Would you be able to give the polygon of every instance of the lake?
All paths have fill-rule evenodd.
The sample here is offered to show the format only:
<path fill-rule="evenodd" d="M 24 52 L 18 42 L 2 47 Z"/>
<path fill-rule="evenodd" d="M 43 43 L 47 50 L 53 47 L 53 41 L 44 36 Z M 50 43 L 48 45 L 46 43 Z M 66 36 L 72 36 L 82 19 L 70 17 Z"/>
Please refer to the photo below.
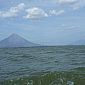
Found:
<path fill-rule="evenodd" d="M 0 48 L 0 85 L 85 85 L 85 46 L 44 46 L 42 47 L 38 47 L 20 48 Z"/>

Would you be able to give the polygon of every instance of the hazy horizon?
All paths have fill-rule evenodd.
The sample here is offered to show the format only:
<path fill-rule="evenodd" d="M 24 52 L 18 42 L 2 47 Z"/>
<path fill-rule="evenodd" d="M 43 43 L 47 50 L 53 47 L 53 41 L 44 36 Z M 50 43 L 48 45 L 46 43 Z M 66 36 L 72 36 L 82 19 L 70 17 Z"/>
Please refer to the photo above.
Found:
<path fill-rule="evenodd" d="M 67 44 L 83 39 L 85 39 L 85 23 L 84 25 L 85 19 L 85 1 L 83 0 L 48 0 L 13 0 L 0 0 L 0 40 L 1 40 L 7 37 L 13 33 L 15 33 L 19 35 L 32 42 L 40 44 L 49 45 L 56 45 Z"/>

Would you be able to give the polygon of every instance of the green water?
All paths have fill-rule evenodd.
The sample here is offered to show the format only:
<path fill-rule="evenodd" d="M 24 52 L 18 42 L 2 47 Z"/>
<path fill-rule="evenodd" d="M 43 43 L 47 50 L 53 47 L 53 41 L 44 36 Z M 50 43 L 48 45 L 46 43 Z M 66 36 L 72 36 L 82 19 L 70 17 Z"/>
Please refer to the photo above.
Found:
<path fill-rule="evenodd" d="M 85 46 L 53 46 L 49 47 L 41 47 L 23 48 L 6 48 L 0 49 L 0 85 L 85 85 Z"/>

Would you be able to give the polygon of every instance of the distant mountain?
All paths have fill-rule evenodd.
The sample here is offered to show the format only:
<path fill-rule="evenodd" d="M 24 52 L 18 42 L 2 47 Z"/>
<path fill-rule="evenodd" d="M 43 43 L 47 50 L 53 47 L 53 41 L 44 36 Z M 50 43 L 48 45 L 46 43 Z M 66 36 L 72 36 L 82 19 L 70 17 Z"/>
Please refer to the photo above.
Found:
<path fill-rule="evenodd" d="M 79 40 L 72 43 L 72 45 L 85 45 L 85 39 L 81 39 L 83 40 Z"/>
<path fill-rule="evenodd" d="M 36 46 L 40 46 L 40 45 L 33 43 L 27 40 L 16 34 L 13 34 L 7 38 L 3 39 L 5 40 L 0 41 L 0 46 L 1 48 L 6 47 L 29 47 Z"/>

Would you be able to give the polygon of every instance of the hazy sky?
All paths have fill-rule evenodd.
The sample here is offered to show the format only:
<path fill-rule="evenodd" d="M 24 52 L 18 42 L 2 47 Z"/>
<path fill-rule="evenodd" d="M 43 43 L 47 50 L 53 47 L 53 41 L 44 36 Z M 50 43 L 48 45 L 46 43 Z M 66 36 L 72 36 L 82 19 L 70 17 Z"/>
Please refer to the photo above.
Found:
<path fill-rule="evenodd" d="M 12 34 L 12 33 L 16 33 L 22 36 L 30 41 L 37 43 L 44 44 L 54 45 L 59 44 L 65 44 L 73 42 L 77 40 L 84 39 L 85 37 L 85 0 L 0 0 L 0 40 L 1 40 L 6 37 Z"/>

